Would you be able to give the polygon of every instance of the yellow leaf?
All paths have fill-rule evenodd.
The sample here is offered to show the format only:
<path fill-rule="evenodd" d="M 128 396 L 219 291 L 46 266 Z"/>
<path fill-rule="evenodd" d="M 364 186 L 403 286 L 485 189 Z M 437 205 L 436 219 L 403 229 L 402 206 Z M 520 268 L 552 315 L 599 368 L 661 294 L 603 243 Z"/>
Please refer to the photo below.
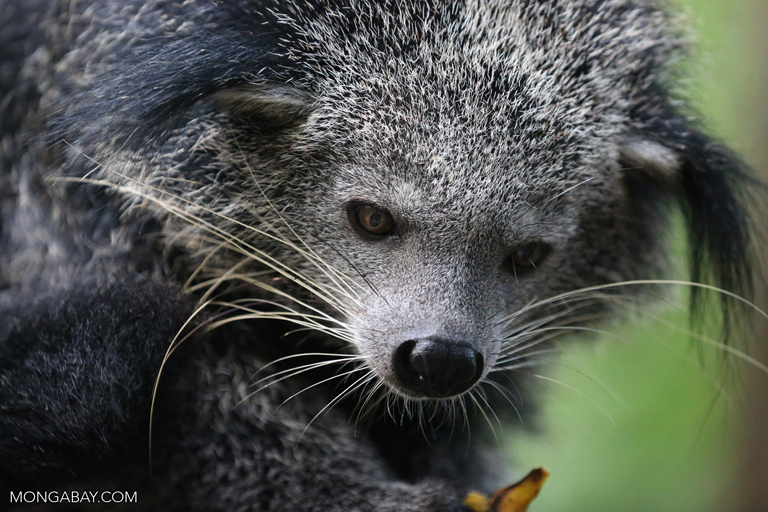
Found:
<path fill-rule="evenodd" d="M 526 512 L 530 504 L 538 495 L 549 474 L 544 468 L 533 469 L 524 479 L 517 483 L 499 490 L 489 500 L 481 494 L 474 492 L 468 494 L 463 503 L 475 512 Z"/>
<path fill-rule="evenodd" d="M 481 494 L 476 492 L 470 492 L 466 497 L 463 504 L 470 508 L 475 512 L 488 512 L 489 507 L 489 503 L 488 498 Z"/>

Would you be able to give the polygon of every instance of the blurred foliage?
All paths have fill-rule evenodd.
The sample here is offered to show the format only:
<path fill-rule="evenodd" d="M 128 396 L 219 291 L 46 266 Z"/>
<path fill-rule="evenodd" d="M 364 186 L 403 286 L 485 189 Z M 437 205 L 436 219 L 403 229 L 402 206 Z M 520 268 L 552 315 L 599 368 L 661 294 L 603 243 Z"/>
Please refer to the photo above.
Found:
<path fill-rule="evenodd" d="M 700 512 L 728 510 L 726 490 L 734 487 L 742 388 L 723 370 L 744 364 L 734 358 L 724 364 L 719 350 L 701 344 L 687 334 L 688 324 L 684 303 L 685 290 L 680 289 L 680 307 L 662 303 L 642 317 L 612 329 L 597 342 L 582 339 L 570 340 L 559 347 L 564 351 L 555 363 L 536 370 L 552 381 L 541 379 L 539 398 L 543 405 L 539 420 L 540 431 L 528 434 L 514 433 L 510 461 L 522 473 L 536 466 L 545 466 L 552 475 L 537 501 L 531 507 L 531 512 Z M 708 120 L 711 130 L 754 164 L 762 160 L 765 148 L 744 117 L 765 115 L 765 105 L 754 102 L 759 95 L 754 69 L 762 64 L 751 35 L 758 34 L 764 21 L 752 14 L 762 0 L 681 0 L 677 1 L 689 15 L 698 38 L 691 68 L 696 75 L 687 92 Z"/>

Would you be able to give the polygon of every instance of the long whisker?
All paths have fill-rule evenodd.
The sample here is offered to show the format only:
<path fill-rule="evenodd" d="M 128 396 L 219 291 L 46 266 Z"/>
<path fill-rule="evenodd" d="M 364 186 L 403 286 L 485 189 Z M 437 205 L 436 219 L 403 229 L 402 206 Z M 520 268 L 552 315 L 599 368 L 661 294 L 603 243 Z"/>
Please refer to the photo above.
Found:
<path fill-rule="evenodd" d="M 484 410 L 482 406 L 474 395 L 474 389 L 464 395 L 468 396 L 471 399 L 479 411 L 486 421 L 490 428 L 496 441 L 499 442 L 498 436 L 494 426 L 490 419 Z"/>
<path fill-rule="evenodd" d="M 514 397 L 510 395 L 508 390 L 507 390 L 497 382 L 493 380 L 488 379 L 483 382 L 483 384 L 487 384 L 493 387 L 511 406 L 518 418 L 522 426 L 524 426 L 524 421 L 520 412 L 513 399 Z"/>
<path fill-rule="evenodd" d="M 611 337 L 621 341 L 625 341 L 622 337 L 605 330 L 579 326 L 564 325 L 560 326 L 545 327 L 525 332 L 519 338 L 528 338 L 544 333 L 556 331 L 564 331 L 568 333 L 579 332 L 589 332 L 599 334 L 606 337 Z M 539 343 L 538 341 L 533 341 L 532 345 L 528 344 L 520 346 L 512 345 L 513 350 L 502 350 L 501 354 L 508 356 L 521 352 Z M 519 341 L 517 337 L 504 341 L 507 342 L 512 342 Z"/>
<path fill-rule="evenodd" d="M 229 247 L 272 269 L 301 287 L 322 298 L 334 307 L 338 307 L 338 301 L 333 295 L 329 295 L 322 290 L 317 283 L 311 280 L 298 270 L 292 269 L 262 250 L 212 224 L 197 216 L 192 215 L 169 203 L 139 190 L 128 190 L 129 192 L 158 204 L 181 219 L 201 228 L 229 243 Z M 116 171 L 111 171 L 117 175 L 139 186 L 198 208 L 210 214 L 224 219 L 246 229 L 272 240 L 284 243 L 301 254 L 311 259 L 310 255 L 293 244 L 264 231 L 231 218 L 213 210 L 205 208 L 190 201 L 126 176 Z M 104 180 L 90 180 L 74 179 L 79 182 L 85 181 L 91 183 L 123 190 L 126 187 Z"/>
<path fill-rule="evenodd" d="M 257 280 L 252 280 L 242 275 L 241 280 L 273 294 L 277 296 L 285 298 L 311 311 L 318 316 L 321 317 L 331 323 L 343 325 L 343 322 L 333 317 L 327 313 L 304 302 L 292 296 L 284 291 Z M 251 299 L 249 300 L 269 302 L 277 306 L 277 303 L 273 301 L 268 301 L 265 299 Z"/>
<path fill-rule="evenodd" d="M 305 387 L 282 401 L 279 407 L 283 405 L 297 396 L 302 393 L 316 387 L 336 379 L 343 378 L 358 372 L 367 370 L 364 366 L 359 366 L 347 371 L 319 381 Z M 369 371 L 366 375 L 370 374 Z"/>
<path fill-rule="evenodd" d="M 555 331 L 548 334 L 541 336 L 537 338 L 532 342 L 525 348 L 532 348 L 543 344 L 552 339 L 568 334 L 568 331 Z M 512 356 L 512 360 L 523 360 L 527 357 L 525 352 L 521 352 L 520 354 L 516 356 L 512 355 L 504 356 L 508 358 Z M 493 369 L 490 371 L 494 371 Z"/>
<path fill-rule="evenodd" d="M 743 297 L 737 294 L 713 285 L 682 280 L 667 280 L 659 279 L 657 280 L 633 280 L 610 283 L 583 288 L 563 293 L 541 301 L 536 302 L 517 311 L 509 316 L 518 316 L 534 308 L 538 307 L 589 292 L 613 289 L 615 288 L 642 285 L 676 285 L 692 287 L 716 292 L 735 300 L 743 304 L 756 312 L 765 319 L 768 320 L 768 314 L 755 304 Z"/>
<path fill-rule="evenodd" d="M 172 340 L 160 364 L 152 391 L 150 403 L 150 408 L 148 434 L 148 451 L 150 468 L 152 464 L 152 449 L 153 427 L 154 414 L 158 390 L 161 377 L 165 367 L 172 353 L 179 347 L 186 337 L 181 342 L 177 343 L 178 338 L 187 327 L 197 316 L 201 312 L 208 306 L 208 303 L 204 303 L 196 309 L 184 323 Z"/>
<path fill-rule="evenodd" d="M 307 321 L 327 321 L 340 327 L 348 329 L 352 327 L 347 323 L 329 316 L 312 314 L 299 312 L 285 304 L 266 299 L 247 298 L 235 300 L 230 302 L 218 301 L 211 302 L 212 305 L 226 306 L 236 310 L 245 311 L 249 313 L 258 315 L 262 314 L 266 315 L 281 314 L 292 316 L 296 316 Z M 265 311 L 257 310 L 250 307 L 247 304 L 253 304 L 272 305 L 285 311 L 286 312 Z M 324 325 L 317 323 L 318 326 L 325 327 Z M 246 304 L 246 305 L 241 304 L 241 302 Z"/>
<path fill-rule="evenodd" d="M 533 322 L 524 330 L 506 336 L 502 342 L 502 348 L 499 353 L 501 356 L 509 356 L 526 350 L 541 343 L 545 338 L 539 335 L 545 332 L 558 331 L 575 332 L 584 330 L 612 336 L 612 334 L 595 328 L 589 328 L 576 325 L 569 325 L 579 322 L 584 322 L 603 319 L 604 314 L 591 314 L 587 315 L 582 315 L 571 318 L 560 319 L 555 316 L 550 317 L 546 317 L 541 321 Z M 561 320 L 561 323 L 546 327 L 548 324 L 555 320 Z"/>
<path fill-rule="evenodd" d="M 338 357 L 334 360 L 328 360 L 318 361 L 301 365 L 276 372 L 261 378 L 248 386 L 255 387 L 264 382 L 269 382 L 269 386 L 281 381 L 295 376 L 306 371 L 320 368 L 337 364 L 345 365 L 357 361 L 361 361 L 364 359 L 359 356 L 351 356 L 349 357 Z M 258 370 L 262 371 L 266 366 Z"/>
<path fill-rule="evenodd" d="M 350 394 L 360 387 L 364 387 L 377 378 L 372 370 L 368 369 L 367 373 L 352 383 L 320 410 L 310 421 L 304 429 L 301 438 L 316 419 Z M 363 367 L 356 369 L 359 371 L 364 369 Z"/>
<path fill-rule="evenodd" d="M 524 360 L 532 357 L 549 354 L 559 353 L 563 352 L 561 350 L 548 348 L 548 349 L 537 350 L 530 352 L 525 352 L 521 355 L 513 355 L 497 359 L 495 366 L 502 366 L 511 362 Z"/>
<path fill-rule="evenodd" d="M 576 393 L 584 398 L 594 405 L 597 409 L 601 411 L 606 417 L 615 427 L 618 426 L 614 419 L 607 410 L 602 407 L 599 403 L 587 395 L 576 388 L 560 381 L 555 379 L 537 374 L 530 373 L 531 376 L 550 382 L 560 385 Z"/>
<path fill-rule="evenodd" d="M 283 216 L 274 205 L 262 188 L 255 175 L 250 165 L 238 143 L 237 143 L 239 151 L 243 157 L 243 161 L 250 174 L 255 185 L 271 209 L 282 222 L 307 250 L 313 256 L 315 260 L 323 263 L 328 269 L 332 273 L 336 276 L 340 276 L 347 279 L 347 286 L 351 283 L 359 286 L 359 284 L 338 270 L 328 264 L 318 256 L 311 246 L 304 241 L 290 224 L 285 220 Z M 336 283 L 336 279 L 324 272 L 326 276 Z M 355 292 L 350 286 L 349 291 Z M 363 279 L 366 278 L 360 274 Z"/>
<path fill-rule="evenodd" d="M 585 293 L 584 295 L 579 295 L 568 299 L 570 300 L 560 299 L 552 302 L 561 302 L 561 309 L 552 314 L 561 317 L 570 314 L 570 312 L 584 308 L 587 308 L 595 304 L 604 302 L 608 299 L 614 299 L 614 297 L 604 294 L 591 293 L 589 294 Z M 506 316 L 493 326 L 496 327 L 506 324 L 505 328 L 511 326 L 516 320 L 537 307 L 551 305 L 551 302 L 541 301 L 540 304 L 534 301 L 520 309 Z M 536 323 L 542 319 L 538 318 L 531 321 Z"/>
<path fill-rule="evenodd" d="M 751 365 L 762 372 L 768 375 L 768 366 L 762 362 L 744 352 L 732 346 L 717 340 L 695 332 L 686 329 L 682 329 L 670 322 L 665 321 L 657 317 L 657 320 L 663 323 L 667 326 L 679 332 L 684 332 L 695 339 L 729 354 Z"/>
<path fill-rule="evenodd" d="M 268 382 L 254 391 L 246 395 L 241 401 L 242 402 L 247 400 L 268 388 L 284 380 L 295 377 L 303 373 L 335 364 L 342 364 L 342 367 L 353 361 L 323 361 L 291 369 L 291 372 L 276 379 Z M 314 383 L 306 387 L 283 401 L 280 405 L 281 406 L 302 392 L 317 386 L 324 384 L 333 380 L 342 378 L 358 371 L 361 371 L 362 367 L 357 367 L 349 371 L 337 374 Z M 259 381 L 259 382 L 268 381 L 274 375 Z"/>
<path fill-rule="evenodd" d="M 363 402 L 357 406 L 358 412 L 354 423 L 355 429 L 355 433 L 357 432 L 357 428 L 360 423 L 362 417 L 364 417 L 368 410 L 376 410 L 384 398 L 383 394 L 378 392 L 385 386 L 383 381 L 379 379 L 369 391 L 366 392 L 367 396 Z M 372 403 L 371 404 L 372 397 L 379 395 L 379 399 Z M 369 402 L 371 405 L 370 409 L 367 409 Z"/>
<path fill-rule="evenodd" d="M 260 373 L 275 365 L 294 359 L 309 357 L 324 357 L 341 359 L 345 359 L 349 358 L 353 359 L 361 356 L 353 354 L 328 353 L 322 352 L 305 352 L 303 353 L 291 354 L 271 361 L 260 368 L 252 377 L 256 377 Z"/>

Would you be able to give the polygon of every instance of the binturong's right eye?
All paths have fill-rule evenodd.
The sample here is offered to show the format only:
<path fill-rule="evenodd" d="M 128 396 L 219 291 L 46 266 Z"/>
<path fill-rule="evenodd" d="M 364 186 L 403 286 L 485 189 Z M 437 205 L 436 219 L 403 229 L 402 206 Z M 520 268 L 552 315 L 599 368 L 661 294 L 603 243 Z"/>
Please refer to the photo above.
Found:
<path fill-rule="evenodd" d="M 351 203 L 348 207 L 348 213 L 351 225 L 362 236 L 368 239 L 381 239 L 395 233 L 397 226 L 391 214 L 387 210 L 365 203 Z"/>

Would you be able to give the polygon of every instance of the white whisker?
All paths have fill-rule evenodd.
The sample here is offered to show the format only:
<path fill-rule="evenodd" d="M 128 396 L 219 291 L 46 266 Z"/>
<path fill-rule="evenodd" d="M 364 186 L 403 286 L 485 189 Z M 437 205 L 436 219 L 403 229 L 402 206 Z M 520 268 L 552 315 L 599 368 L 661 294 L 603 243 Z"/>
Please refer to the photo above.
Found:
<path fill-rule="evenodd" d="M 587 395 L 576 388 L 560 381 L 555 379 L 537 374 L 531 374 L 530 375 L 536 378 L 540 379 L 557 384 L 566 388 L 576 393 L 581 396 L 587 400 L 605 415 L 607 419 L 611 422 L 614 427 L 618 426 L 616 422 L 606 409 L 602 407 L 599 403 Z"/>

